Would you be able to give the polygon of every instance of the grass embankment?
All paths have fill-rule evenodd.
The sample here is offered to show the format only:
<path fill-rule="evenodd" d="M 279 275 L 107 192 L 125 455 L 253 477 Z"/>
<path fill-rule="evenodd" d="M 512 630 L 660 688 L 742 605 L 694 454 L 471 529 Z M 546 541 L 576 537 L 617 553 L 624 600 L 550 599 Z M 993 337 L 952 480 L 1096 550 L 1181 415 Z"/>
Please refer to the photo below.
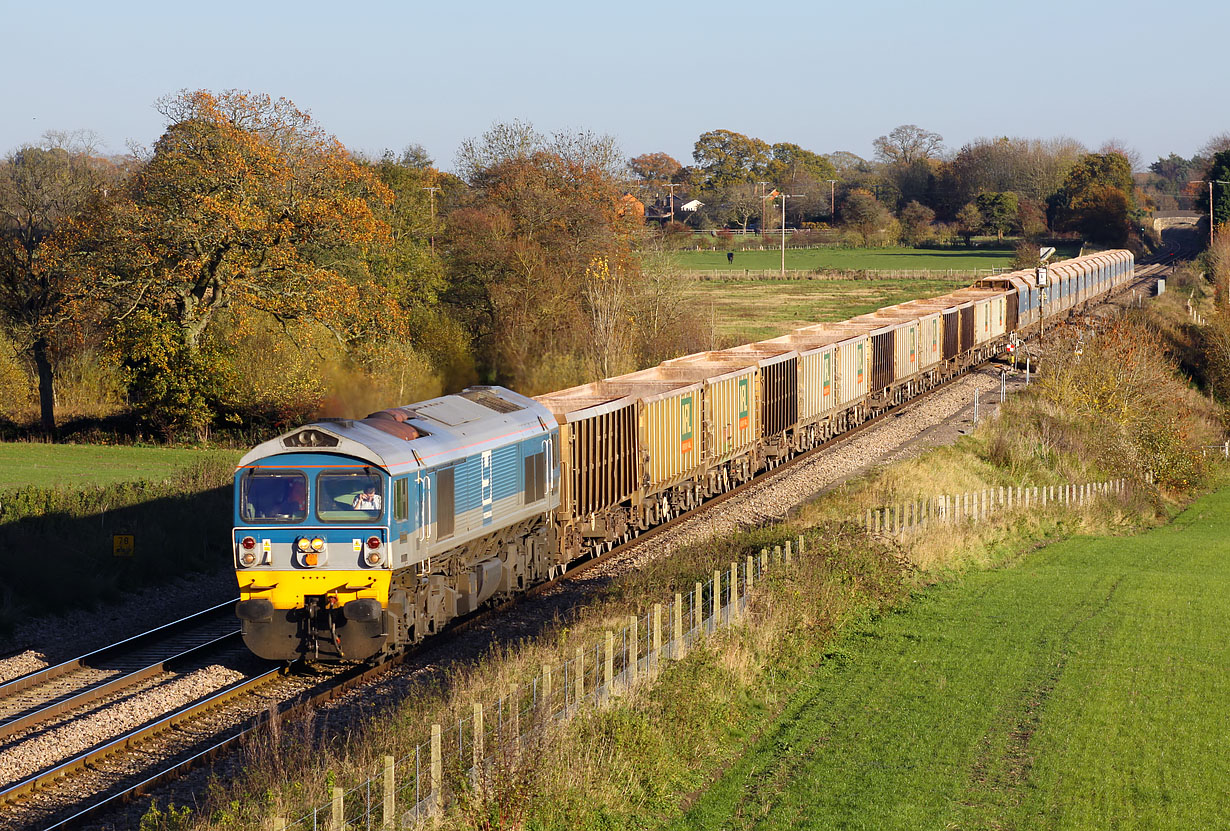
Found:
<path fill-rule="evenodd" d="M 928 589 L 896 614 L 883 616 L 847 633 L 751 749 L 672 828 L 1193 828 L 1218 826 L 1230 793 L 1224 704 L 1230 694 L 1230 601 L 1230 489 L 1223 489 L 1194 503 L 1171 524 L 1133 538 L 1077 537 L 1043 549 L 1001 569 L 977 571 Z"/>
<path fill-rule="evenodd" d="M 125 592 L 196 572 L 213 573 L 230 565 L 224 546 L 231 524 L 230 483 L 237 452 L 26 444 L 0 445 L 1 478 L 8 486 L 0 486 L 0 631 L 7 631 L 18 619 L 76 608 L 88 608 L 121 598 Z M 135 551 L 132 557 L 118 558 L 113 555 L 113 534 L 135 535 Z"/>
<path fill-rule="evenodd" d="M 968 280 L 886 280 L 857 281 L 758 281 L 736 280 L 699 281 L 685 285 L 684 290 L 690 302 L 709 309 L 717 335 L 725 343 L 746 343 L 778 336 L 813 323 L 845 320 L 889 305 L 942 294 L 970 285 Z"/>

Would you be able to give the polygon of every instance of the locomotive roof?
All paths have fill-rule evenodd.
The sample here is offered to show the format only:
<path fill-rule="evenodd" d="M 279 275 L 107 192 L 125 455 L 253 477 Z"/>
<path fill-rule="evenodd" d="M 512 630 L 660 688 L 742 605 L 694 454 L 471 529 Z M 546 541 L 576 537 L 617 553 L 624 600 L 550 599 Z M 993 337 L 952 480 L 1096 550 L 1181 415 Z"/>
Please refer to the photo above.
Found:
<path fill-rule="evenodd" d="M 463 455 L 486 449 L 485 445 L 508 443 L 521 433 L 528 435 L 548 430 L 556 425 L 550 411 L 534 400 L 501 387 L 471 387 L 462 392 L 375 413 L 363 419 L 326 419 L 299 427 L 255 447 L 240 460 L 239 467 L 253 465 L 270 457 L 294 453 L 326 452 L 355 457 L 385 469 L 396 467 L 429 467 L 463 451 Z"/>

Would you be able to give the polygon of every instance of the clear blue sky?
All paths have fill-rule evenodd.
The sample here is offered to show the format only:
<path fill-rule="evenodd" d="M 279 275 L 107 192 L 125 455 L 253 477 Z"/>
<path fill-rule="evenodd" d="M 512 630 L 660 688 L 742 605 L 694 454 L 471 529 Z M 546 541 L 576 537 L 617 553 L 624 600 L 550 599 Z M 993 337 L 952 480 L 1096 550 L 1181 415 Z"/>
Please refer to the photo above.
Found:
<path fill-rule="evenodd" d="M 37 139 L 47 129 L 91 128 L 117 153 L 130 141 L 149 147 L 164 127 L 152 102 L 179 89 L 248 89 L 290 98 L 353 149 L 370 152 L 421 142 L 441 167 L 450 168 L 459 143 L 499 121 L 526 119 L 544 132 L 579 127 L 615 136 L 627 156 L 662 150 L 690 164 L 692 144 L 702 131 L 725 128 L 822 152 L 848 150 L 869 158 L 873 139 L 903 122 L 941 133 L 951 149 L 980 136 L 1072 136 L 1094 149 L 1112 136 L 1139 150 L 1146 163 L 1172 151 L 1188 157 L 1214 134 L 1230 130 L 1224 54 L 1230 7 L 1224 0 L 1195 0 L 1182 4 L 1098 0 L 943 0 L 745 3 L 715 2 L 418 2 L 340 3 L 209 0 L 193 3 L 0 0 L 4 48 L 0 55 L 0 153 Z"/>

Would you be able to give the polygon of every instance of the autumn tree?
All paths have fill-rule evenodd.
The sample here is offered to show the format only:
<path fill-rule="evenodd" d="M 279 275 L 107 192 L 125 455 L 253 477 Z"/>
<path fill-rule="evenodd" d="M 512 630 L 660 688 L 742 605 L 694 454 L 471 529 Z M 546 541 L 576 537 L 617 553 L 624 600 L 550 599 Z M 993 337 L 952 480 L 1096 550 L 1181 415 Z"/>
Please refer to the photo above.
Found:
<path fill-rule="evenodd" d="M 957 232 L 963 237 L 967 247 L 971 245 L 973 236 L 981 230 L 984 224 L 984 218 L 976 203 L 972 201 L 963 207 L 956 215 Z"/>
<path fill-rule="evenodd" d="M 873 143 L 878 160 L 888 165 L 909 166 L 917 162 L 938 158 L 943 151 L 943 138 L 940 134 L 920 128 L 916 125 L 909 124 L 896 127 L 886 135 L 878 137 Z"/>
<path fill-rule="evenodd" d="M 704 187 L 720 191 L 735 184 L 751 182 L 771 159 L 771 147 L 762 140 L 724 129 L 703 133 L 694 144 L 693 156 Z"/>
<path fill-rule="evenodd" d="M 386 295 L 374 289 L 365 254 L 389 242 L 389 225 L 377 215 L 391 204 L 392 194 L 371 169 L 358 165 L 342 145 L 288 100 L 239 91 L 185 91 L 157 102 L 168 125 L 148 160 L 94 220 L 83 254 L 97 284 L 113 299 L 130 354 L 134 377 L 168 372 L 207 377 L 199 347 L 221 312 L 260 313 L 284 325 L 308 321 L 327 327 L 340 341 L 354 341 L 397 322 L 396 315 L 387 314 Z M 182 424 L 199 431 L 211 418 L 204 390 L 173 393 L 185 402 Z M 135 348 L 146 335 L 164 345 L 165 356 Z M 148 411 L 168 402 L 140 397 L 139 406 Z"/>
<path fill-rule="evenodd" d="M 902 240 L 906 245 L 913 246 L 926 239 L 935 218 L 935 212 L 928 207 L 916 201 L 911 201 L 901 211 L 899 216 L 902 234 Z"/>
<path fill-rule="evenodd" d="M 1085 154 L 1068 173 L 1061 188 L 1051 199 L 1052 225 L 1061 230 L 1077 230 L 1088 240 L 1113 245 L 1124 245 L 1130 233 L 1129 217 L 1135 206 L 1133 199 L 1134 184 L 1129 160 L 1118 152 L 1103 154 Z"/>
<path fill-rule="evenodd" d="M 1205 178 L 1213 183 L 1212 188 L 1212 210 L 1214 225 L 1221 226 L 1230 221 L 1230 184 L 1226 184 L 1230 179 L 1230 149 L 1219 151 L 1213 156 L 1211 166 Z"/>
<path fill-rule="evenodd" d="M 19 348 L 31 356 L 37 373 L 41 430 L 48 435 L 56 434 L 54 345 L 72 315 L 70 301 L 77 289 L 66 252 L 67 240 L 75 231 L 72 226 L 110 178 L 107 164 L 92 151 L 87 135 L 60 136 L 38 146 L 25 146 L 11 153 L 0 165 L 0 325 Z"/>
<path fill-rule="evenodd" d="M 526 125 L 500 125 L 463 145 L 465 158 L 458 168 L 467 171 L 471 192 L 469 202 L 447 215 L 447 241 L 450 284 L 448 300 L 468 324 L 488 375 L 534 392 L 579 380 L 582 371 L 575 361 L 586 352 L 592 326 L 583 297 L 587 269 L 600 260 L 623 280 L 635 281 L 637 266 L 631 252 L 632 233 L 639 224 L 631 213 L 620 210 L 623 160 L 612 138 L 585 132 L 560 133 L 547 138 Z"/>
<path fill-rule="evenodd" d="M 633 175 L 647 186 L 653 188 L 660 188 L 664 185 L 674 181 L 674 177 L 682 170 L 682 164 L 666 153 L 660 152 L 641 154 L 629 160 L 629 167 Z"/>
<path fill-rule="evenodd" d="M 1005 233 L 1009 231 L 1016 224 L 1019 207 L 1019 201 L 1017 195 L 1009 190 L 1004 192 L 983 192 L 976 197 L 975 202 L 983 221 L 983 228 L 996 234 L 998 239 L 1002 240 Z"/>
<path fill-rule="evenodd" d="M 889 211 L 871 194 L 864 191 L 853 191 L 843 202 L 841 211 L 843 224 L 860 235 L 864 246 L 868 244 L 872 236 L 884 227 L 891 218 Z"/>

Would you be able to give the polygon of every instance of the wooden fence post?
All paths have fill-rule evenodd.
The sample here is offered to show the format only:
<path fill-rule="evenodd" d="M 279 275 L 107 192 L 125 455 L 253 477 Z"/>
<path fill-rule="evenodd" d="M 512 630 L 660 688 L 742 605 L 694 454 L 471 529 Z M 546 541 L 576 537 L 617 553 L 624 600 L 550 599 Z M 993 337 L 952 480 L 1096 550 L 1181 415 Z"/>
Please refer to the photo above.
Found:
<path fill-rule="evenodd" d="M 549 716 L 551 712 L 552 678 L 552 669 L 550 664 L 544 664 L 542 667 L 542 700 L 541 704 L 545 709 L 546 714 Z"/>
<path fill-rule="evenodd" d="M 721 606 L 720 602 L 721 590 L 721 571 L 714 571 L 713 576 L 713 594 L 711 599 L 712 611 L 712 629 L 716 630 L 720 622 L 720 612 Z"/>
<path fill-rule="evenodd" d="M 746 559 L 745 574 L 745 594 L 749 596 L 754 586 L 754 564 L 752 556 L 748 555 Z"/>
<path fill-rule="evenodd" d="M 702 584 L 698 581 L 694 586 L 693 623 L 693 629 L 697 634 L 697 638 L 702 630 L 703 618 L 703 589 Z"/>

